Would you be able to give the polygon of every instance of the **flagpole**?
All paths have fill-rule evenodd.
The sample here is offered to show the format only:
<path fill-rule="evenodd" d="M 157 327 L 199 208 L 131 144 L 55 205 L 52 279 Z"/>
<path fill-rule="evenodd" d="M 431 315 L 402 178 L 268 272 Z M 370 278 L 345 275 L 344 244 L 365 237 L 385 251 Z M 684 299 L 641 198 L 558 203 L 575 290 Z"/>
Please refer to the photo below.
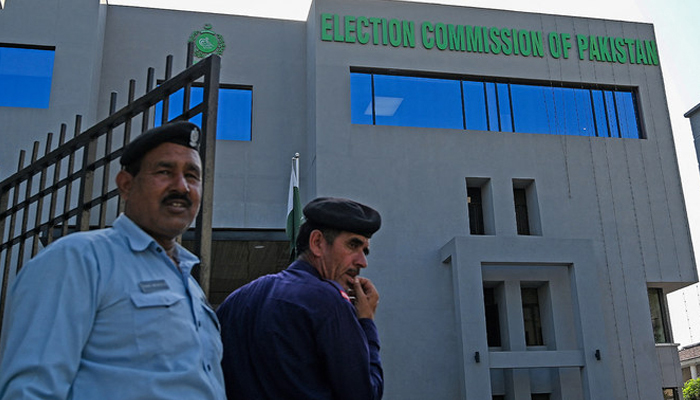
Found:
<path fill-rule="evenodd" d="M 295 153 L 295 154 L 292 160 L 293 160 L 293 167 L 298 181 L 299 175 L 299 161 L 300 155 L 299 153 Z"/>
<path fill-rule="evenodd" d="M 298 256 L 296 248 L 296 239 L 298 234 L 300 223 L 299 225 L 301 209 L 295 209 L 293 214 L 295 219 L 294 224 L 294 243 L 290 243 L 290 246 L 293 248 L 292 253 L 292 259 L 296 259 Z M 292 159 L 294 171 L 297 179 L 297 188 L 299 188 L 299 161 L 300 155 L 297 151 Z M 299 191 L 299 189 L 296 190 Z"/>
<path fill-rule="evenodd" d="M 302 220 L 302 214 L 299 190 L 299 161 L 300 155 L 299 153 L 295 153 L 292 159 L 292 169 L 291 173 L 287 215 L 286 232 L 290 242 L 290 261 L 293 261 L 298 256 L 296 253 L 296 240 Z"/>

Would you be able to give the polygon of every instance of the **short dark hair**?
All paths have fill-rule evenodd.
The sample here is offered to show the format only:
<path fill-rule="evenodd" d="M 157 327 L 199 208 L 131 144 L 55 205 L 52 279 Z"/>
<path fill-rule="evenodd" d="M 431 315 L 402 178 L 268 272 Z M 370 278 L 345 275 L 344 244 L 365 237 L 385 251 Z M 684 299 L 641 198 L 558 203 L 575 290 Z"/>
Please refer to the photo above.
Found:
<path fill-rule="evenodd" d="M 309 241 L 312 231 L 319 230 L 328 244 L 332 245 L 335 239 L 341 232 L 339 229 L 331 228 L 314 223 L 307 220 L 300 227 L 296 242 L 296 247 L 297 255 L 300 255 L 307 251 L 309 247 Z"/>
<path fill-rule="evenodd" d="M 128 165 L 123 166 L 122 169 L 134 177 L 140 172 L 141 167 L 141 163 L 142 159 L 132 163 Z"/>

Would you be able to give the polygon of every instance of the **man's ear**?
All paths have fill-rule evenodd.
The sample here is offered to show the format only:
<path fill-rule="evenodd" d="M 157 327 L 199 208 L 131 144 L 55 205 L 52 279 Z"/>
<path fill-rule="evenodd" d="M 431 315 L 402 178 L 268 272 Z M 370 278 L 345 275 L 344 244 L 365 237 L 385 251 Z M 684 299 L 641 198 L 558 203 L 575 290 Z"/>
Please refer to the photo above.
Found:
<path fill-rule="evenodd" d="M 120 195 L 125 202 L 128 198 L 133 184 L 134 177 L 128 172 L 124 170 L 120 170 L 115 178 L 116 184 L 119 190 Z"/>
<path fill-rule="evenodd" d="M 314 256 L 319 257 L 323 254 L 323 249 L 326 242 L 322 232 L 317 229 L 312 231 L 309 237 L 309 249 Z"/>

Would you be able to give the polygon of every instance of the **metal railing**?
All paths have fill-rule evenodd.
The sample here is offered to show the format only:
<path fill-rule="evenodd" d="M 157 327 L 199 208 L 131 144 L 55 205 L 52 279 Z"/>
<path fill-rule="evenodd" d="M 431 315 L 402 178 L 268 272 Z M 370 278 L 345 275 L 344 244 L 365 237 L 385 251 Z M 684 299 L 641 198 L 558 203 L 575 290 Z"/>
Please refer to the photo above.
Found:
<path fill-rule="evenodd" d="M 202 164 L 202 202 L 195 226 L 195 253 L 200 257 L 199 280 L 203 290 L 208 296 L 210 287 L 214 164 L 219 78 L 221 59 L 215 54 L 193 64 L 193 50 L 190 43 L 187 56 L 187 69 L 172 77 L 172 56 L 167 56 L 164 82 L 156 86 L 154 68 L 148 68 L 146 94 L 135 100 L 135 80 L 130 80 L 127 105 L 116 111 L 117 93 L 111 93 L 108 117 L 81 133 L 82 116 L 76 115 L 72 139 L 66 140 L 67 126 L 62 124 L 59 132 L 57 148 L 53 148 L 54 133 L 48 133 L 43 155 L 39 155 L 40 143 L 35 141 L 30 162 L 25 166 L 26 151 L 21 150 L 17 172 L 0 183 L 0 257 L 2 288 L 0 294 L 0 329 L 10 282 L 24 263 L 57 238 L 73 232 L 106 227 L 124 209 L 114 179 L 120 167 L 118 162 L 124 147 L 132 138 L 132 125 L 140 119 L 139 135 L 155 124 L 155 115 L 160 111 L 160 123 L 190 119 L 200 114 L 203 136 L 200 149 Z M 191 87 L 195 82 L 203 87 L 203 102 L 190 107 Z M 183 90 L 181 111 L 174 118 L 170 102 L 170 95 Z"/>

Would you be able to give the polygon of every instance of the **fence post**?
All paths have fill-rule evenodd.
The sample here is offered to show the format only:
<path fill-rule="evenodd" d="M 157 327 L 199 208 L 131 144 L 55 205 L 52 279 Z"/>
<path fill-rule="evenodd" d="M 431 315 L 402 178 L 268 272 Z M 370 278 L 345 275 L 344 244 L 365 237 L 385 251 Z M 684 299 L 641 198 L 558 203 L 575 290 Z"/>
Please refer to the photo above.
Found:
<path fill-rule="evenodd" d="M 203 170 L 202 183 L 202 199 L 201 210 L 197 218 L 195 234 L 195 251 L 200 259 L 200 285 L 206 296 L 209 297 L 212 272 L 211 262 L 212 258 L 213 201 L 214 191 L 215 147 L 218 111 L 216 106 L 218 102 L 220 71 L 220 64 L 221 60 L 219 56 L 213 55 L 200 62 L 209 62 L 210 66 L 205 77 L 203 100 L 206 112 L 202 119 L 202 128 L 203 134 L 201 154 Z"/>
<path fill-rule="evenodd" d="M 77 230 L 81 231 L 85 231 L 89 230 L 90 216 L 90 201 L 92 196 L 94 180 L 94 164 L 96 156 L 96 150 L 97 140 L 94 138 L 89 138 L 83 149 L 82 166 L 80 184 L 78 210 L 76 225 Z M 76 130 L 80 125 L 81 117 L 77 115 L 76 126 Z"/>
<path fill-rule="evenodd" d="M 14 211 L 10 217 L 10 223 L 6 243 L 9 243 L 5 249 L 5 260 L 3 270 L 2 292 L 0 292 L 0 332 L 2 332 L 2 322 L 4 318 L 4 312 L 8 286 L 9 288 L 9 274 L 12 263 L 12 237 L 15 230 L 16 214 Z M 16 206 L 19 201 L 19 192 L 20 184 L 16 183 L 13 188 L 13 200 L 12 207 Z M 17 171 L 21 171 L 24 165 L 25 151 L 21 150 L 20 152 Z M 4 191 L 4 195 L 9 195 L 9 188 L 3 188 L 3 190 L 8 189 Z M 2 209 L 8 209 L 6 206 Z"/>

